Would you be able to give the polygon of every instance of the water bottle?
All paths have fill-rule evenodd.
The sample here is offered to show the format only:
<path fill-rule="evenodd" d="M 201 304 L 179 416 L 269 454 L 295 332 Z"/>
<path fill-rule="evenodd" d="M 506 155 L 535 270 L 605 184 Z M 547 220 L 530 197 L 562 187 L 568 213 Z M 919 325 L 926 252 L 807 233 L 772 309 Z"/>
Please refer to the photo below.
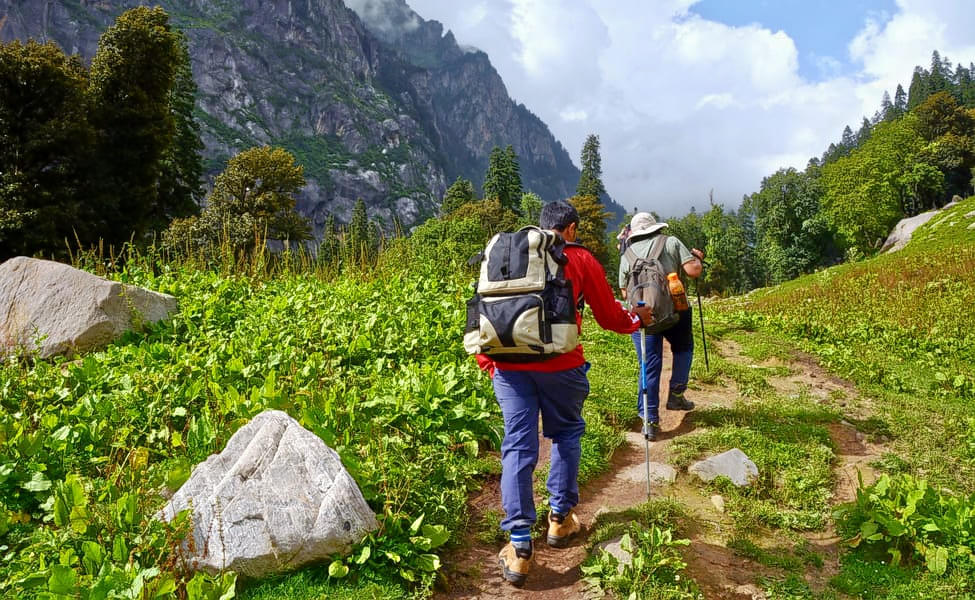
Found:
<path fill-rule="evenodd" d="M 689 304 L 684 287 L 677 273 L 676 272 L 668 274 L 668 280 L 670 292 L 674 305 L 676 311 L 684 311 L 689 310 Z"/>

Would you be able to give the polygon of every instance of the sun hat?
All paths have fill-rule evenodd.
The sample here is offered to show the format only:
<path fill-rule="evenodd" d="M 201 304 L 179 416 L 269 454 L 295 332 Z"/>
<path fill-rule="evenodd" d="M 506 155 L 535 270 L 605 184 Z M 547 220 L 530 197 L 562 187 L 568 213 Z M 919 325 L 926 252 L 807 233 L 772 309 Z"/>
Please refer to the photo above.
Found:
<path fill-rule="evenodd" d="M 645 212 L 641 212 L 634 215 L 631 220 L 630 225 L 631 231 L 629 235 L 630 238 L 652 234 L 668 226 L 667 222 L 662 222 L 658 223 L 654 217 L 649 213 Z"/>

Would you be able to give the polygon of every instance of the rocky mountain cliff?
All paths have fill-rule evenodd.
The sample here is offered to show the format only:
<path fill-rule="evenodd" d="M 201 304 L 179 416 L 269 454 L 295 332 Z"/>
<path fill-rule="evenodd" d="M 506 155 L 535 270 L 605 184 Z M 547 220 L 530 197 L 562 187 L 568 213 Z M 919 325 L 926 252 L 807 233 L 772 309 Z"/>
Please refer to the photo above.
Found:
<path fill-rule="evenodd" d="M 340 0 L 157 0 L 188 38 L 199 95 L 197 116 L 202 126 L 208 172 L 219 172 L 230 155 L 254 145 L 271 144 L 287 147 L 304 167 L 308 183 L 300 198 L 298 210 L 311 217 L 318 235 L 329 213 L 346 222 L 357 197 L 365 199 L 371 216 L 391 225 L 395 217 L 407 227 L 435 214 L 446 187 L 459 175 L 481 184 L 491 148 L 511 144 L 519 156 L 524 187 L 550 200 L 571 196 L 580 172 L 543 122 L 509 98 L 503 82 L 483 52 L 463 50 L 439 22 L 422 20 L 401 0 L 360 0 L 356 3 L 366 22 Z M 147 3 L 141 0 L 0 0 L 0 40 L 23 39 L 53 40 L 67 51 L 91 60 L 100 35 L 124 9 Z M 369 19 L 381 12 L 384 20 Z"/>

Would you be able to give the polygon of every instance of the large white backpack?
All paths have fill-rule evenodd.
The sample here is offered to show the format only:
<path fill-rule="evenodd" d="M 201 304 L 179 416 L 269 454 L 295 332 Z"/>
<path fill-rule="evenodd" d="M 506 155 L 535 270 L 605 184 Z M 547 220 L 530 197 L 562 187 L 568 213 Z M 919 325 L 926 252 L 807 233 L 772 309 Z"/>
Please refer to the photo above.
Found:
<path fill-rule="evenodd" d="M 467 318 L 464 340 L 465 349 L 471 354 L 484 354 L 505 362 L 527 362 L 538 361 L 571 351 L 578 346 L 577 311 L 571 285 L 564 277 L 563 268 L 569 259 L 564 253 L 565 241 L 555 232 L 529 226 L 512 233 L 499 233 L 490 240 L 480 258 L 480 274 L 473 298 L 467 302 Z"/>

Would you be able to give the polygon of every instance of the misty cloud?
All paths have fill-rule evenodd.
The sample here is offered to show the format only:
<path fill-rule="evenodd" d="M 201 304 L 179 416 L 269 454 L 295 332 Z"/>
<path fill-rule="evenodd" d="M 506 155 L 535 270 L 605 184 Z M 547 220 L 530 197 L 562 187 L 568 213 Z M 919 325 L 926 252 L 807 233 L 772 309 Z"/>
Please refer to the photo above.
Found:
<path fill-rule="evenodd" d="M 425 19 L 436 19 L 452 30 L 459 42 L 483 49 L 501 74 L 513 98 L 541 117 L 576 160 L 588 133 L 600 135 L 605 185 L 623 207 L 653 210 L 665 216 L 683 214 L 692 206 L 705 209 L 709 192 L 713 187 L 716 201 L 736 207 L 743 196 L 757 190 L 763 177 L 782 167 L 804 168 L 809 157 L 819 156 L 847 124 L 854 126 L 878 109 L 884 89 L 892 93 L 898 82 L 907 86 L 914 64 L 928 64 L 932 49 L 966 63 L 975 58 L 970 32 L 975 28 L 975 14 L 964 0 L 898 0 L 895 15 L 876 15 L 849 44 L 851 66 L 843 76 L 832 62 L 821 60 L 824 81 L 808 81 L 799 75 L 799 50 L 788 34 L 756 25 L 734 27 L 702 18 L 690 11 L 696 0 L 620 0 L 610 3 L 593 0 L 473 0 L 466 2 L 410 0 L 411 7 Z"/>

